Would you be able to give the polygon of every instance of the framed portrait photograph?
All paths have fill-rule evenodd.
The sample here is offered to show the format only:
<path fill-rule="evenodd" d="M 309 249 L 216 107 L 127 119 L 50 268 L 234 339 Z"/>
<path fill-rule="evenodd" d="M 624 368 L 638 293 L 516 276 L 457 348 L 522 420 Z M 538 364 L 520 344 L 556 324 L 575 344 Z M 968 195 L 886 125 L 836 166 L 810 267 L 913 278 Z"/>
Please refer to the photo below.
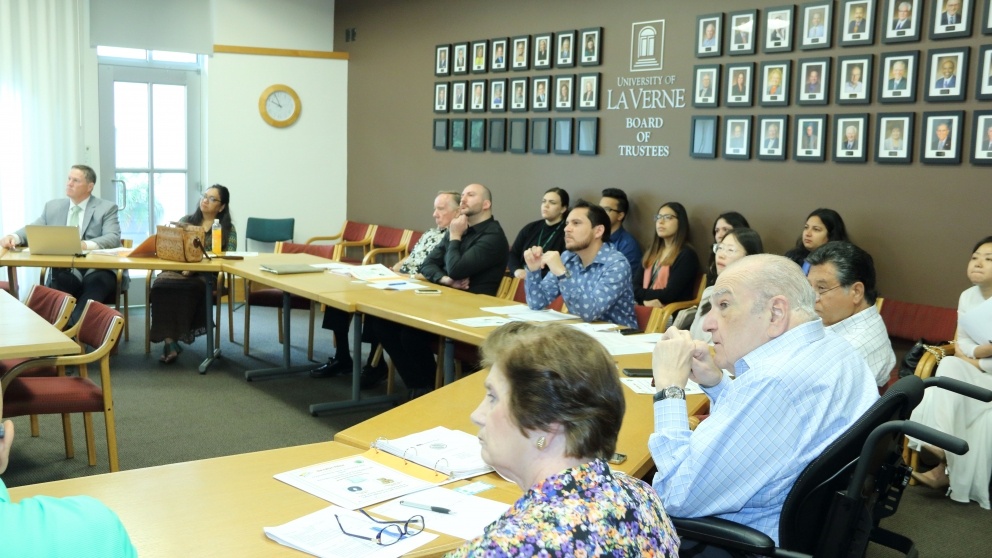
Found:
<path fill-rule="evenodd" d="M 836 104 L 868 104 L 871 98 L 870 91 L 873 55 L 852 56 L 838 57 L 838 68 L 835 80 L 836 85 L 835 100 Z"/>
<path fill-rule="evenodd" d="M 465 151 L 466 147 L 466 119 L 452 119 L 450 122 L 450 144 L 452 150 L 461 151 Z"/>
<path fill-rule="evenodd" d="M 758 138 L 756 141 L 758 160 L 785 160 L 787 145 L 788 115 L 760 115 L 757 121 L 757 128 Z"/>
<path fill-rule="evenodd" d="M 960 101 L 964 100 L 964 91 L 967 81 L 968 60 L 970 48 L 966 46 L 956 48 L 932 49 L 928 51 L 927 68 L 924 95 L 926 101 L 933 102 Z"/>
<path fill-rule="evenodd" d="M 450 58 L 451 44 L 445 44 L 435 46 L 435 76 L 448 76 L 451 72 Z"/>
<path fill-rule="evenodd" d="M 831 47 L 832 27 L 831 29 L 832 2 L 821 2 L 808 3 L 800 6 L 800 15 L 802 26 L 799 41 L 800 49 L 804 50 L 823 49 Z"/>
<path fill-rule="evenodd" d="M 537 76 L 532 79 L 532 92 L 531 107 L 534 112 L 542 112 L 549 111 L 551 106 L 549 98 L 551 90 L 550 76 Z"/>
<path fill-rule="evenodd" d="M 726 90 L 725 105 L 728 107 L 750 107 L 752 104 L 752 87 L 754 63 L 746 63 L 744 64 L 726 64 Z"/>
<path fill-rule="evenodd" d="M 451 112 L 466 112 L 467 108 L 466 97 L 466 93 L 468 85 L 466 81 L 456 81 L 450 83 L 451 91 Z"/>
<path fill-rule="evenodd" d="M 446 113 L 449 109 L 449 94 L 448 96 L 449 84 L 446 82 L 439 82 L 434 84 L 435 91 L 434 100 L 435 98 L 434 111 L 436 113 Z"/>
<path fill-rule="evenodd" d="M 932 40 L 965 37 L 972 36 L 972 22 L 973 0 L 932 0 L 931 5 L 929 38 Z"/>
<path fill-rule="evenodd" d="M 718 120 L 718 116 L 692 116 L 691 120 L 690 157 L 697 158 L 712 159 L 716 157 L 717 140 Z"/>
<path fill-rule="evenodd" d="M 976 99 L 983 100 L 988 100 L 992 99 L 992 45 L 982 45 L 979 50 L 978 63 L 978 73 L 976 81 Z"/>
<path fill-rule="evenodd" d="M 907 164 L 912 161 L 912 150 L 913 128 L 915 113 L 911 112 L 904 113 L 878 113 L 877 118 L 876 132 L 877 136 L 874 160 L 879 163 L 888 163 Z"/>
<path fill-rule="evenodd" d="M 792 38 L 793 32 L 794 7 L 793 5 L 768 8 L 764 13 L 764 49 L 765 53 L 788 52 L 793 50 Z"/>
<path fill-rule="evenodd" d="M 834 115 L 834 161 L 844 163 L 862 163 L 867 160 L 868 118 L 867 114 Z"/>
<path fill-rule="evenodd" d="M 434 150 L 448 150 L 448 123 L 447 119 L 433 119 L 433 125 L 432 144 Z"/>
<path fill-rule="evenodd" d="M 597 66 L 601 64 L 601 46 L 603 27 L 590 28 L 579 30 L 581 50 L 581 58 L 580 65 L 585 66 Z"/>
<path fill-rule="evenodd" d="M 761 63 L 761 87 L 760 106 L 787 106 L 789 102 L 789 88 L 791 77 L 790 73 L 791 60 L 767 61 Z"/>
<path fill-rule="evenodd" d="M 511 101 L 510 108 L 511 112 L 526 112 L 528 109 L 528 78 L 515 78 L 510 80 Z"/>
<path fill-rule="evenodd" d="M 794 138 L 795 136 L 793 159 L 797 161 L 808 162 L 821 162 L 825 160 L 825 145 L 827 118 L 824 114 L 799 115 L 795 119 L 795 125 Z"/>
<path fill-rule="evenodd" d="M 888 52 L 881 55 L 879 72 L 878 89 L 878 101 L 882 103 L 911 103 L 916 101 L 916 79 L 919 55 L 919 51 Z"/>
<path fill-rule="evenodd" d="M 874 43 L 875 15 L 875 0 L 844 0 L 839 8 L 843 21 L 839 41 L 840 46 L 848 46 L 869 45 Z"/>
<path fill-rule="evenodd" d="M 576 118 L 576 152 L 580 155 L 593 156 L 598 154 L 598 131 L 599 117 Z"/>
<path fill-rule="evenodd" d="M 525 71 L 529 69 L 529 59 L 530 35 L 516 36 L 511 39 L 512 48 L 510 54 L 511 67 L 513 71 Z"/>
<path fill-rule="evenodd" d="M 468 43 L 458 43 L 453 45 L 453 53 L 452 74 L 457 75 L 461 75 L 468 74 L 470 68 L 468 59 L 470 58 L 468 53 L 469 47 Z"/>
<path fill-rule="evenodd" d="M 933 111 L 923 113 L 922 134 L 920 143 L 921 149 L 921 162 L 929 164 L 959 164 L 961 159 L 961 143 L 964 115 L 964 111 Z"/>
<path fill-rule="evenodd" d="M 573 148 L 573 122 L 571 118 L 557 118 L 552 121 L 553 127 L 553 152 L 556 154 L 572 154 Z"/>
<path fill-rule="evenodd" d="M 881 17 L 883 24 L 882 42 L 889 44 L 894 43 L 919 41 L 920 37 L 922 6 L 922 0 L 885 0 L 885 6 Z"/>
<path fill-rule="evenodd" d="M 553 62 L 552 56 L 554 40 L 552 32 L 534 35 L 533 40 L 534 45 L 533 54 L 533 69 L 551 69 Z"/>
<path fill-rule="evenodd" d="M 509 132 L 508 136 L 509 144 L 509 152 L 517 154 L 522 154 L 527 153 L 528 143 L 528 119 L 524 118 L 518 119 L 510 119 L 509 124 Z"/>
<path fill-rule="evenodd" d="M 550 153 L 550 118 L 537 118 L 531 120 L 531 136 L 530 141 L 531 149 L 531 153 L 538 154 L 546 154 Z"/>
<path fill-rule="evenodd" d="M 723 159 L 750 159 L 750 134 L 751 116 L 744 117 L 726 117 L 724 123 L 724 140 Z"/>
<path fill-rule="evenodd" d="M 697 16 L 696 44 L 696 57 L 700 58 L 721 56 L 722 34 L 722 13 Z"/>
<path fill-rule="evenodd" d="M 504 72 L 508 71 L 507 55 L 509 48 L 509 38 L 504 37 L 491 40 L 491 48 L 492 52 L 489 66 L 491 72 Z"/>
<path fill-rule="evenodd" d="M 470 151 L 477 152 L 484 152 L 486 148 L 486 119 L 469 119 L 468 124 L 468 147 Z"/>
<path fill-rule="evenodd" d="M 555 76 L 554 87 L 554 107 L 556 111 L 570 111 L 574 110 L 574 94 L 575 76 L 572 74 L 565 74 Z"/>
<path fill-rule="evenodd" d="M 826 105 L 829 99 L 830 65 L 831 60 L 828 56 L 824 58 L 807 58 L 798 60 L 797 89 L 797 105 Z"/>
<path fill-rule="evenodd" d="M 506 91 L 507 83 L 507 79 L 495 79 L 490 80 L 489 105 L 489 110 L 492 112 L 505 112 L 507 108 Z"/>
<path fill-rule="evenodd" d="M 471 92 L 469 110 L 472 112 L 485 112 L 487 107 L 486 101 L 487 97 L 486 94 L 487 80 L 472 80 L 469 84 L 470 90 Z"/>
<path fill-rule="evenodd" d="M 486 73 L 488 70 L 488 55 L 487 53 L 489 44 L 487 40 L 481 40 L 471 42 L 471 73 Z"/>
<path fill-rule="evenodd" d="M 755 39 L 757 12 L 756 10 L 746 10 L 742 11 L 731 12 L 728 14 L 729 24 L 727 51 L 728 55 L 750 55 L 755 53 Z"/>
<path fill-rule="evenodd" d="M 575 67 L 575 53 L 576 31 L 574 30 L 556 32 L 555 66 L 559 68 Z"/>
<path fill-rule="evenodd" d="M 970 160 L 972 164 L 979 165 L 992 165 L 992 110 L 973 111 L 973 134 L 974 138 L 972 147 Z"/>
<path fill-rule="evenodd" d="M 488 130 L 488 146 L 490 152 L 498 153 L 505 152 L 506 148 L 506 119 L 500 118 L 489 119 Z"/>
<path fill-rule="evenodd" d="M 985 0 L 984 17 L 982 24 L 982 33 L 986 35 L 992 35 L 992 0 Z"/>
<path fill-rule="evenodd" d="M 600 109 L 600 73 L 594 73 L 578 74 L 578 107 L 580 111 L 595 111 Z"/>
<path fill-rule="evenodd" d="M 718 106 L 719 97 L 718 93 L 720 85 L 719 76 L 720 78 L 721 67 L 718 63 L 708 65 L 694 65 L 693 94 L 692 106 L 699 108 L 712 108 Z"/>

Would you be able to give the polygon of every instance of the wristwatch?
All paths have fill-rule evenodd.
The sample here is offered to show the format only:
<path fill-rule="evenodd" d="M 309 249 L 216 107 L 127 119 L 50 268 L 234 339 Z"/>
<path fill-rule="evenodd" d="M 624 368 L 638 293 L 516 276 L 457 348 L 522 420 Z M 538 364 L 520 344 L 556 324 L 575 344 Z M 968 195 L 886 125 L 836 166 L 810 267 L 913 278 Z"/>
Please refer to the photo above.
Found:
<path fill-rule="evenodd" d="M 667 399 L 674 399 L 685 400 L 685 391 L 683 388 L 676 386 L 670 386 L 655 393 L 653 397 L 653 401 L 656 402 Z"/>

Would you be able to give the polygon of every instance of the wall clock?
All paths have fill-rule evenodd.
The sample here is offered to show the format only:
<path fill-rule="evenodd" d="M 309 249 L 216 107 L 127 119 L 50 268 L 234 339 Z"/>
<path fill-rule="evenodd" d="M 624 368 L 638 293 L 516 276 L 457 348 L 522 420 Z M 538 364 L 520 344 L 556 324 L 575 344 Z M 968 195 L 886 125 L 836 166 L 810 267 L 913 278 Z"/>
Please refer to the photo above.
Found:
<path fill-rule="evenodd" d="M 275 84 L 264 90 L 259 99 L 259 111 L 264 121 L 274 127 L 288 127 L 298 120 L 302 107 L 300 99 L 296 92 L 291 87 L 281 84 Z"/>

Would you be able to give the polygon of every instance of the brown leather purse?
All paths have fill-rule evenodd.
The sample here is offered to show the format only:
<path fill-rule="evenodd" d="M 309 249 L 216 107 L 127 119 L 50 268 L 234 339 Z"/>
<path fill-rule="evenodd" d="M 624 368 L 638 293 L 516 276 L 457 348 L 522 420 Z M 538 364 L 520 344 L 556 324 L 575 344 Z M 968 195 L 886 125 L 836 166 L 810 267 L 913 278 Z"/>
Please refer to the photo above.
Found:
<path fill-rule="evenodd" d="M 155 246 L 157 256 L 162 259 L 180 262 L 200 262 L 204 255 L 203 250 L 205 235 L 204 230 L 198 226 L 177 222 L 173 222 L 166 226 L 157 226 Z"/>

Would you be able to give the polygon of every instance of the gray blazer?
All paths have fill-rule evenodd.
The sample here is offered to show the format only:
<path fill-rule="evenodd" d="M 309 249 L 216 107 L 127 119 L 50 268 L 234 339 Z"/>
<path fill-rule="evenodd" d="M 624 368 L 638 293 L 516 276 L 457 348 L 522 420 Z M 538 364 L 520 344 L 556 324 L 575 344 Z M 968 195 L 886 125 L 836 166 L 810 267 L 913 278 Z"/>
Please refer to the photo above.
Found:
<path fill-rule="evenodd" d="M 121 232 L 118 216 L 118 208 L 116 204 L 91 195 L 81 221 L 82 240 L 95 242 L 102 249 L 115 248 L 120 246 Z M 47 202 L 41 216 L 31 225 L 65 225 L 68 219 L 70 201 L 67 197 Z M 20 238 L 22 243 L 27 244 L 25 229 L 22 228 L 14 233 Z"/>

